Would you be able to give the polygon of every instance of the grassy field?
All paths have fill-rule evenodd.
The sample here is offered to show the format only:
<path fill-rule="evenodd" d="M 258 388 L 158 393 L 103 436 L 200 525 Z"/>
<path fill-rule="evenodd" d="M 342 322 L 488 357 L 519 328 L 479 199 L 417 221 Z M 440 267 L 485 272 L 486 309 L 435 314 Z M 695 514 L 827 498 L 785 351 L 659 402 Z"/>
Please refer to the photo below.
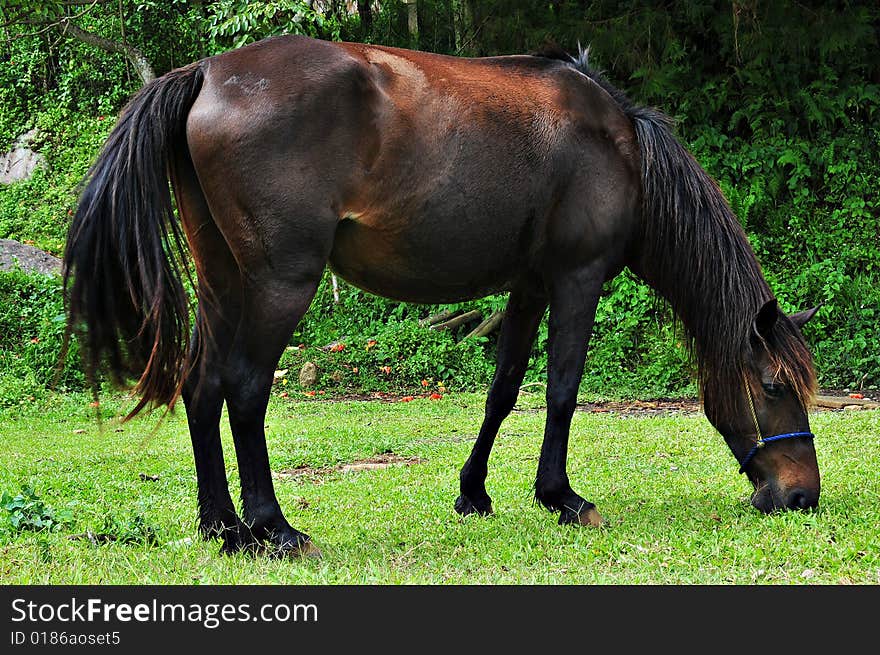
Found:
<path fill-rule="evenodd" d="M 160 423 L 158 414 L 120 425 L 114 417 L 131 405 L 119 398 L 103 398 L 104 422 L 97 424 L 87 396 L 61 396 L 1 415 L 0 487 L 6 507 L 0 509 L 0 581 L 4 584 L 853 584 L 880 584 L 880 436 L 880 411 L 816 412 L 811 419 L 824 481 L 819 511 L 762 516 L 748 504 L 750 487 L 721 438 L 700 413 L 637 417 L 579 411 L 574 418 L 569 469 L 573 487 L 596 504 L 608 523 L 599 530 L 556 525 L 555 517 L 532 503 L 532 489 L 544 418 L 539 393 L 525 398 L 503 426 L 490 462 L 488 485 L 496 515 L 461 519 L 453 511 L 460 467 L 468 453 L 482 417 L 483 394 L 448 394 L 441 400 L 418 399 L 407 403 L 272 399 L 267 419 L 269 447 L 279 499 L 292 525 L 310 534 L 323 552 L 322 559 L 284 560 L 218 554 L 219 544 L 196 538 L 196 488 L 191 451 L 182 408 Z M 233 496 L 237 497 L 237 475 L 228 428 L 224 423 L 224 443 Z M 344 465 L 392 454 L 402 461 L 383 468 Z M 114 539 L 94 542 L 83 536 L 88 532 L 110 534 Z M 42 521 L 55 529 L 24 529 Z"/>

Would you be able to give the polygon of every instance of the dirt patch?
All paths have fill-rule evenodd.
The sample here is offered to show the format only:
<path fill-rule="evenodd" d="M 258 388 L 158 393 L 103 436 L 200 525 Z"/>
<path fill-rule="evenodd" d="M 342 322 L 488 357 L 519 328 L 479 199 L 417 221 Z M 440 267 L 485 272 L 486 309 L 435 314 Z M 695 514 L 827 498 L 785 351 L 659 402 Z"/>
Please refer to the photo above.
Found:
<path fill-rule="evenodd" d="M 645 401 L 638 400 L 624 401 L 605 401 L 579 404 L 576 410 L 593 413 L 612 413 L 624 415 L 639 415 L 644 416 L 666 414 L 685 414 L 698 413 L 702 411 L 701 403 L 695 399 L 657 399 Z"/>
<path fill-rule="evenodd" d="M 820 410 L 833 411 L 839 410 L 843 411 L 877 409 L 880 409 L 880 395 L 876 392 L 848 392 L 824 391 L 816 397 L 816 408 Z"/>
<path fill-rule="evenodd" d="M 646 416 L 668 414 L 687 414 L 702 413 L 702 405 L 698 398 L 660 398 L 648 400 L 599 401 L 577 404 L 577 411 L 593 413 L 611 413 L 627 416 Z M 847 391 L 823 389 L 816 398 L 814 409 L 818 411 L 842 411 L 880 409 L 880 392 L 872 391 L 855 393 Z M 370 392 L 366 393 L 329 393 L 325 396 L 315 397 L 314 401 L 333 402 L 374 402 L 391 403 L 402 402 L 431 397 L 427 394 L 413 395 L 390 392 Z M 513 413 L 536 413 L 545 411 L 546 407 L 542 405 L 528 408 L 514 408 Z"/>
<path fill-rule="evenodd" d="M 395 392 L 343 392 L 337 393 L 328 391 L 325 396 L 322 390 L 316 395 L 312 392 L 305 392 L 306 397 L 319 401 L 344 402 L 373 402 L 388 403 L 407 402 L 420 399 L 435 400 L 442 400 L 443 394 Z"/>
<path fill-rule="evenodd" d="M 277 478 L 284 480 L 297 479 L 310 480 L 318 480 L 330 473 L 339 472 L 345 473 L 383 469 L 395 466 L 409 466 L 422 463 L 427 460 L 416 456 L 406 457 L 391 453 L 383 453 L 369 458 L 357 460 L 330 467 L 314 467 L 302 466 L 280 470 L 272 475 Z"/>
<path fill-rule="evenodd" d="M 591 413 L 610 413 L 627 416 L 646 416 L 668 414 L 683 414 L 698 413 L 702 411 L 701 404 L 697 399 L 677 399 L 666 398 L 651 400 L 603 401 L 580 403 L 576 406 L 576 411 Z M 546 406 L 527 408 L 515 408 L 512 413 L 537 413 L 546 411 Z"/>

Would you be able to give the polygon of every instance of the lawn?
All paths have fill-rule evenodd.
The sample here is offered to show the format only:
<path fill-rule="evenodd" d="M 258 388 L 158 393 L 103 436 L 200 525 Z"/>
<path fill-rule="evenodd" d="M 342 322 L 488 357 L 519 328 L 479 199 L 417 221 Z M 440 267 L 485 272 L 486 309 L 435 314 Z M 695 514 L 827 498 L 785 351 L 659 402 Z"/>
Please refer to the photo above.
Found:
<path fill-rule="evenodd" d="M 320 559 L 278 560 L 246 555 L 220 556 L 218 542 L 202 542 L 196 535 L 196 483 L 183 408 L 162 420 L 159 412 L 121 425 L 116 417 L 132 404 L 119 397 L 103 397 L 99 424 L 87 396 L 54 396 L 1 414 L 0 491 L 8 508 L 0 508 L 0 581 L 4 584 L 869 584 L 880 584 L 880 475 L 880 410 L 813 413 L 811 418 L 824 485 L 818 511 L 761 515 L 748 504 L 750 487 L 720 436 L 699 412 L 644 416 L 578 411 L 573 422 L 568 471 L 574 488 L 597 505 L 607 524 L 599 530 L 557 525 L 555 517 L 533 503 L 532 489 L 544 420 L 540 394 L 526 395 L 504 425 L 492 455 L 487 485 L 496 513 L 490 517 L 459 517 L 454 511 L 459 469 L 468 454 L 482 417 L 483 394 L 455 394 L 406 402 L 272 398 L 266 424 L 277 494 L 291 524 L 311 535 L 324 554 Z M 223 439 L 233 497 L 237 497 L 237 477 L 229 429 L 224 423 Z"/>

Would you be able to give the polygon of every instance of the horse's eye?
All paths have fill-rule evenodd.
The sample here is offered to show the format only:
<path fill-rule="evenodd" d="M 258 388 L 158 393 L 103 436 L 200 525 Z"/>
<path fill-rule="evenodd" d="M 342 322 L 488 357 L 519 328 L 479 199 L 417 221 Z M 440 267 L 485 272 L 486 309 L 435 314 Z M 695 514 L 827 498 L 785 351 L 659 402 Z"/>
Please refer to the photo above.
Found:
<path fill-rule="evenodd" d="M 782 385 L 774 383 L 763 383 L 762 386 L 764 391 L 767 395 L 771 397 L 776 398 L 782 395 L 784 388 Z"/>

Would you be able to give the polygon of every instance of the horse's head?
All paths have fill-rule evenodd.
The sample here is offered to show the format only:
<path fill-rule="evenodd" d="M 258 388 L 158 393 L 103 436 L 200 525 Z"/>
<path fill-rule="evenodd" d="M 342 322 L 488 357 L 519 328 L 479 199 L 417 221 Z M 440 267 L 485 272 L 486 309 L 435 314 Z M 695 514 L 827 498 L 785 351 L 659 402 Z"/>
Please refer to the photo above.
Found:
<path fill-rule="evenodd" d="M 808 509 L 817 507 L 820 493 L 820 476 L 806 408 L 816 385 L 812 365 L 799 330 L 816 312 L 818 308 L 787 316 L 779 311 L 776 301 L 771 299 L 756 315 L 750 340 L 748 361 L 744 362 L 742 378 L 726 391 L 732 396 L 723 402 L 708 395 L 704 396 L 704 406 L 708 418 L 723 436 L 740 465 L 740 472 L 747 475 L 755 489 L 751 501 L 753 506 L 766 513 L 779 509 Z"/>

